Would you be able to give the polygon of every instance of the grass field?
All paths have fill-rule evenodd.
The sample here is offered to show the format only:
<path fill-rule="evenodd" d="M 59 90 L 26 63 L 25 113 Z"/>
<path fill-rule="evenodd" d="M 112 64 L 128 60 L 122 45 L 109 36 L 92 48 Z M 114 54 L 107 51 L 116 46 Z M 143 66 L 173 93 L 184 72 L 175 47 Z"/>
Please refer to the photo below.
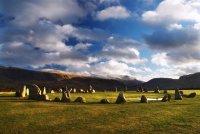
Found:
<path fill-rule="evenodd" d="M 168 134 L 172 133 L 191 134 L 200 133 L 200 90 L 196 91 L 198 95 L 194 98 L 185 98 L 181 101 L 176 101 L 172 98 L 172 102 L 167 102 L 151 101 L 146 104 L 139 103 L 139 99 L 143 94 L 150 98 L 159 98 L 164 96 L 164 94 L 127 92 L 125 94 L 128 102 L 125 104 L 99 104 L 100 99 L 104 98 L 108 98 L 111 102 L 115 102 L 118 93 L 110 92 L 100 92 L 93 94 L 71 94 L 73 100 L 78 96 L 82 96 L 86 98 L 87 104 L 72 103 L 46 102 L 32 101 L 15 97 L 13 97 L 15 93 L 0 93 L 0 134 L 47 134 L 55 133 L 64 134 L 92 134 L 99 133 L 108 134 L 112 133 L 127 134 L 146 134 L 144 133 L 153 134 Z M 53 99 L 56 95 L 61 97 L 61 94 L 56 93 L 48 95 Z M 185 95 L 195 91 L 184 91 Z M 169 92 L 173 95 L 174 91 Z"/>

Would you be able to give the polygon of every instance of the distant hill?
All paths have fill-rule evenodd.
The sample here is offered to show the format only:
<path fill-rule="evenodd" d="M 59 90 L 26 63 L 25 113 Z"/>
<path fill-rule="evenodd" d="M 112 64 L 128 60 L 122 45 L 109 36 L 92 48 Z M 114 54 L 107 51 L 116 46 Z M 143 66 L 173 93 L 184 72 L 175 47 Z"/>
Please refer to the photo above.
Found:
<path fill-rule="evenodd" d="M 178 88 L 183 89 L 200 89 L 200 73 L 197 73 L 193 74 L 181 76 L 179 79 L 161 78 L 156 78 L 149 81 L 141 84 L 139 86 L 138 84 L 138 88 L 140 86 L 141 86 L 146 89 L 154 89 L 158 87 L 161 89 L 174 89 Z M 136 88 L 137 88 L 137 87 L 133 87 Z"/>
<path fill-rule="evenodd" d="M 125 90 L 126 86 L 129 90 L 136 90 L 137 88 L 142 86 L 142 87 L 146 89 L 153 90 L 158 87 L 161 89 L 174 89 L 178 88 L 183 89 L 200 89 L 200 73 L 198 73 L 187 75 L 182 76 L 178 79 L 162 78 L 155 78 L 147 82 L 143 82 L 136 79 L 132 79 L 127 76 L 124 77 L 120 79 L 110 78 L 102 78 L 95 76 L 80 75 L 78 74 L 67 73 L 60 71 L 45 70 L 41 71 L 35 71 L 17 68 L 11 67 L 6 67 L 0 66 L 0 91 L 15 90 L 23 87 L 23 85 L 32 84 L 36 84 L 40 86 L 40 87 L 44 87 L 45 86 L 48 90 L 55 89 L 53 90 L 58 90 L 58 89 L 66 86 L 66 84 L 69 88 L 84 89 L 88 89 L 91 84 L 96 90 L 101 91 L 107 90 L 108 91 L 115 91 L 116 86 L 120 92 L 120 90 Z"/>
<path fill-rule="evenodd" d="M 91 85 L 97 90 L 102 91 L 106 90 L 110 90 L 114 91 L 116 87 L 120 90 L 124 90 L 126 86 L 128 88 L 129 88 L 134 85 L 134 86 L 142 83 L 140 82 L 142 81 L 134 80 L 128 80 L 132 82 L 128 83 L 120 79 L 121 80 L 115 79 L 111 79 L 101 78 L 83 75 L 76 74 L 72 74 L 59 71 L 34 71 L 11 67 L 2 67 L 1 65 L 0 70 L 0 91 L 13 90 L 20 89 L 25 85 L 30 84 L 34 84 L 32 83 L 39 85 L 40 87 L 44 87 L 45 86 L 48 90 L 52 89 L 57 90 L 60 88 L 65 87 L 66 85 L 70 88 L 84 89 L 89 88 L 89 85 Z M 131 86 L 129 86 L 130 83 Z"/>

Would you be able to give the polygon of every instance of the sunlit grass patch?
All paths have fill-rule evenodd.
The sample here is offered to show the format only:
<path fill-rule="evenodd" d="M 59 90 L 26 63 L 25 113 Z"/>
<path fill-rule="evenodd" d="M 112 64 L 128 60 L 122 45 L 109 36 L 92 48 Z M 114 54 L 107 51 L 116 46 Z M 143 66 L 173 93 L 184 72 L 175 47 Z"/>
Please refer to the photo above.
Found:
<path fill-rule="evenodd" d="M 76 133 L 84 134 L 93 133 L 91 134 L 99 133 L 128 133 L 126 134 L 135 133 L 174 133 L 196 133 L 200 132 L 199 124 L 200 122 L 200 91 L 196 90 L 187 91 L 185 89 L 183 93 L 188 94 L 195 91 L 198 95 L 194 98 L 183 98 L 183 100 L 175 101 L 174 98 L 174 91 L 168 91 L 172 96 L 172 100 L 169 102 L 151 101 L 146 104 L 139 103 L 140 96 L 144 95 L 148 98 L 159 98 L 164 96 L 163 92 L 157 93 L 150 92 L 148 93 L 126 92 L 124 94 L 128 102 L 124 104 L 114 104 L 116 100 L 118 93 L 114 92 L 98 92 L 94 94 L 76 93 L 71 93 L 72 100 L 79 96 L 82 96 L 86 98 L 87 103 L 83 104 L 77 103 L 48 102 L 34 101 L 28 101 L 24 99 L 13 97 L 14 93 L 4 93 L 0 94 L 0 133 L 10 133 L 8 134 L 17 133 L 23 134 L 40 133 L 67 133 L 78 134 Z M 113 104 L 101 104 L 99 102 L 102 98 L 108 98 Z M 52 94 L 48 94 L 51 99 L 58 96 L 61 97 L 61 93 L 56 93 Z"/>

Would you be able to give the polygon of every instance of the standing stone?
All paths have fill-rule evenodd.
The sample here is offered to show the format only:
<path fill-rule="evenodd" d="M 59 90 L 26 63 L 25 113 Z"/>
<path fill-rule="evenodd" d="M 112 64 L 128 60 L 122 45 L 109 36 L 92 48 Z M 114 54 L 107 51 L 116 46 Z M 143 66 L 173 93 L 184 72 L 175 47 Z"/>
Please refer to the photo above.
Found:
<path fill-rule="evenodd" d="M 46 89 L 46 87 L 44 87 L 42 94 L 42 95 L 46 95 L 47 94 Z"/>
<path fill-rule="evenodd" d="M 168 94 L 166 94 L 162 99 L 161 101 L 163 102 L 167 102 L 168 100 Z"/>
<path fill-rule="evenodd" d="M 64 92 L 63 91 L 61 101 L 64 102 L 71 102 L 71 99 L 69 94 Z"/>
<path fill-rule="evenodd" d="M 122 104 L 126 103 L 126 100 L 124 94 L 121 92 L 120 92 L 117 98 L 116 103 L 117 104 Z"/>
<path fill-rule="evenodd" d="M 109 104 L 110 103 L 108 99 L 103 99 L 99 102 L 102 104 Z"/>
<path fill-rule="evenodd" d="M 90 85 L 89 89 L 89 93 L 95 93 L 95 91 L 91 85 Z"/>
<path fill-rule="evenodd" d="M 76 98 L 74 102 L 85 103 L 86 103 L 86 99 L 83 97 L 80 96 Z"/>
<path fill-rule="evenodd" d="M 26 91 L 26 95 L 29 96 L 29 88 L 27 88 Z"/>
<path fill-rule="evenodd" d="M 175 93 L 175 100 L 182 100 L 182 97 L 178 88 L 177 90 L 176 88 Z"/>
<path fill-rule="evenodd" d="M 172 100 L 171 99 L 171 95 L 170 94 L 166 94 L 168 95 L 168 101 Z"/>
<path fill-rule="evenodd" d="M 93 89 L 92 90 L 91 94 L 92 92 L 93 94 L 97 92 Z"/>
<path fill-rule="evenodd" d="M 32 100 L 40 100 L 41 92 L 40 88 L 35 84 L 31 85 L 29 87 L 29 99 Z"/>
<path fill-rule="evenodd" d="M 71 91 L 74 93 L 76 93 L 76 88 L 75 88 Z"/>
<path fill-rule="evenodd" d="M 140 86 L 139 90 L 140 92 L 144 92 L 144 91 L 142 86 Z"/>
<path fill-rule="evenodd" d="M 61 101 L 59 97 L 55 97 L 54 100 L 54 102 L 60 102 Z"/>
<path fill-rule="evenodd" d="M 144 89 L 144 93 L 145 91 L 147 94 L 148 90 L 149 89 Z"/>
<path fill-rule="evenodd" d="M 196 92 L 194 92 L 190 94 L 186 97 L 189 98 L 194 98 L 196 96 Z"/>
<path fill-rule="evenodd" d="M 21 91 L 20 90 L 16 90 L 15 96 L 17 97 L 21 97 Z"/>
<path fill-rule="evenodd" d="M 84 89 L 80 89 L 79 91 L 80 93 L 84 93 Z"/>
<path fill-rule="evenodd" d="M 184 92 L 183 91 L 179 91 L 181 95 L 184 95 Z"/>
<path fill-rule="evenodd" d="M 142 95 L 141 97 L 141 101 L 139 102 L 144 103 L 148 103 L 148 100 L 146 96 Z"/>
<path fill-rule="evenodd" d="M 164 90 L 164 93 L 167 94 L 169 92 L 166 90 Z"/>
<path fill-rule="evenodd" d="M 138 89 L 136 89 L 136 92 L 140 92 L 140 90 Z"/>
<path fill-rule="evenodd" d="M 154 93 L 160 93 L 159 87 L 157 87 L 154 91 Z"/>
<path fill-rule="evenodd" d="M 63 90 L 61 89 L 58 90 L 61 94 Z"/>
<path fill-rule="evenodd" d="M 40 100 L 43 101 L 49 101 L 50 100 L 48 95 L 40 95 Z"/>
<path fill-rule="evenodd" d="M 115 88 L 115 92 L 118 92 L 118 88 L 116 86 Z"/>
<path fill-rule="evenodd" d="M 125 86 L 125 88 L 124 92 L 127 92 L 128 90 L 127 86 Z"/>
<path fill-rule="evenodd" d="M 26 85 L 24 85 L 24 87 L 21 93 L 21 97 L 24 97 L 22 98 L 26 97 Z"/>
<path fill-rule="evenodd" d="M 91 93 L 93 89 L 92 85 L 90 85 L 89 88 L 89 92 Z"/>

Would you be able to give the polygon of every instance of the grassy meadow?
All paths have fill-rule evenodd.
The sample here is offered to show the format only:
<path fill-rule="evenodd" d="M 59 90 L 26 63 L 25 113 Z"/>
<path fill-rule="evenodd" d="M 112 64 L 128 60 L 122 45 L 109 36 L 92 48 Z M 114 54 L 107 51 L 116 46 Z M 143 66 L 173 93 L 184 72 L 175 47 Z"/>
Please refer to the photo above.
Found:
<path fill-rule="evenodd" d="M 195 91 L 198 95 L 194 98 L 183 98 L 183 100 L 174 100 L 174 91 L 168 91 L 172 95 L 172 99 L 170 102 L 150 101 L 147 104 L 139 103 L 139 98 L 144 95 L 149 98 L 160 98 L 164 96 L 162 91 L 158 94 L 150 92 L 146 93 L 126 92 L 125 96 L 127 100 L 127 104 L 100 104 L 98 103 L 101 99 L 105 98 L 109 99 L 113 103 L 114 103 L 117 97 L 118 93 L 112 92 L 98 92 L 94 94 L 75 93 L 71 95 L 73 101 L 77 96 L 82 96 L 86 98 L 87 103 L 83 104 L 76 103 L 46 102 L 33 101 L 14 97 L 14 93 L 10 93 L 0 92 L 0 134 L 44 134 L 48 133 L 71 134 L 92 134 L 99 133 L 108 134 L 112 133 L 127 134 L 142 134 L 146 133 L 151 134 L 165 134 L 176 133 L 185 134 L 192 133 L 190 134 L 200 133 L 200 90 L 185 90 L 184 93 L 188 94 Z M 61 97 L 61 93 L 56 93 L 54 94 L 49 94 L 50 98 L 52 99 L 57 96 Z"/>

